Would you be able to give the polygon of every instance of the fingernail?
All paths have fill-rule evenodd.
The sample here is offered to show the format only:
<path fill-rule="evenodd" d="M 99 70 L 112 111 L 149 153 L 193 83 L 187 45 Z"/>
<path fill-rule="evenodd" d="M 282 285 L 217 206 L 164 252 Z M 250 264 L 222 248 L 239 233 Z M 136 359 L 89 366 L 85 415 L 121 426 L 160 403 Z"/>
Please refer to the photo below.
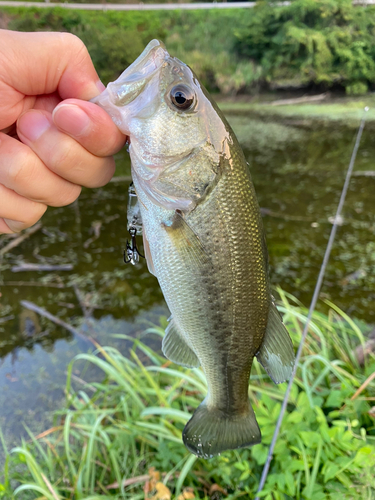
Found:
<path fill-rule="evenodd" d="M 84 134 L 90 125 L 90 120 L 86 113 L 82 109 L 75 105 L 71 104 L 60 104 L 54 109 L 52 116 L 54 123 L 59 129 L 73 136 L 79 136 Z"/>
<path fill-rule="evenodd" d="M 98 80 L 96 84 L 97 87 L 100 92 L 103 92 L 106 88 L 104 84 L 99 80 Z"/>
<path fill-rule="evenodd" d="M 51 124 L 47 117 L 41 112 L 36 110 L 32 110 L 34 111 L 29 111 L 19 118 L 17 126 L 18 132 L 27 139 L 33 142 L 39 139 L 44 132 L 49 128 L 50 128 Z"/>
<path fill-rule="evenodd" d="M 4 221 L 11 231 L 18 233 L 19 232 L 25 228 L 25 223 L 8 219 L 5 219 L 4 217 Z"/>

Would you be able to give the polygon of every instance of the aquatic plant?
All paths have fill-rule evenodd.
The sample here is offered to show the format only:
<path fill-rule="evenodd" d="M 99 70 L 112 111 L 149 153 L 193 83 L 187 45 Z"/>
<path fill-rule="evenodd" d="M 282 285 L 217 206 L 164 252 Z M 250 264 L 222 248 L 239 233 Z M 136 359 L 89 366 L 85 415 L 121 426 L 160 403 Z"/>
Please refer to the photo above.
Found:
<path fill-rule="evenodd" d="M 162 326 L 147 329 L 140 339 L 134 339 L 129 353 L 122 353 L 117 349 L 98 345 L 95 354 L 79 354 L 70 364 L 66 388 L 66 408 L 56 412 L 55 425 L 38 436 L 32 436 L 14 449 L 6 452 L 5 467 L 0 480 L 0 497 L 8 499 L 88 500 L 111 499 L 226 498 L 252 497 L 256 490 L 285 390 L 285 384 L 275 386 L 255 361 L 249 392 L 263 435 L 262 443 L 251 448 L 229 452 L 207 461 L 189 454 L 182 444 L 181 433 L 185 423 L 206 392 L 206 382 L 201 370 L 189 370 L 174 365 L 144 343 L 145 335 L 164 335 L 165 319 Z M 354 349 L 365 342 L 361 327 L 333 304 L 328 302 L 329 314 L 315 313 L 275 452 L 268 480 L 261 496 L 269 500 L 300 499 L 321 500 L 362 498 L 370 500 L 375 495 L 375 481 L 372 472 L 375 465 L 375 433 L 373 403 L 375 399 L 375 387 L 371 382 L 375 368 L 375 355 L 370 355 L 364 366 L 360 366 Z M 280 290 L 280 309 L 296 346 L 299 340 L 307 312 L 295 299 Z M 94 364 L 103 370 L 103 381 L 88 384 L 75 376 L 75 365 L 82 361 Z M 130 340 L 122 335 L 117 335 L 117 339 Z"/>

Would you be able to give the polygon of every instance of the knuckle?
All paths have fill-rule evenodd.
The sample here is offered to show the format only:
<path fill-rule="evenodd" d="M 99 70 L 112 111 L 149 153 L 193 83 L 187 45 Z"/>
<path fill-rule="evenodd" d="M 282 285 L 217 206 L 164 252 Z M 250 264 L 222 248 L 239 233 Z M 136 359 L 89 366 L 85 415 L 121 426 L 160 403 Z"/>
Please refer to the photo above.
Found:
<path fill-rule="evenodd" d="M 53 166 L 53 170 L 64 178 L 66 173 L 67 175 L 74 168 L 77 163 L 75 152 L 75 144 L 70 143 L 70 142 L 65 143 L 64 147 L 57 148 L 53 151 L 52 156 L 50 161 Z"/>
<path fill-rule="evenodd" d="M 48 207 L 45 204 L 36 202 L 31 202 L 32 204 L 30 207 L 29 213 L 26 216 L 22 222 L 25 224 L 25 227 L 29 227 L 33 225 L 42 217 Z"/>
<path fill-rule="evenodd" d="M 22 177 L 22 171 L 24 170 L 23 165 L 21 162 L 17 161 L 17 158 L 13 158 L 13 160 L 8 167 L 7 177 L 7 181 L 9 181 L 5 183 L 10 186 L 16 185 L 19 178 Z"/>
<path fill-rule="evenodd" d="M 79 196 L 81 192 L 81 186 L 80 186 L 76 184 L 70 184 L 70 186 L 66 189 L 65 190 L 61 196 L 52 203 L 49 205 L 57 207 L 69 205 L 75 201 Z"/>
<path fill-rule="evenodd" d="M 60 35 L 62 42 L 64 44 L 64 48 L 67 44 L 68 45 L 74 50 L 82 50 L 82 48 L 86 48 L 82 40 L 77 36 L 71 33 L 65 32 L 61 32 Z"/>
<path fill-rule="evenodd" d="M 29 200 L 29 203 L 27 207 L 27 212 L 25 209 L 23 212 L 22 220 L 14 220 L 5 218 L 3 219 L 7 226 L 11 232 L 17 233 L 25 229 L 34 225 L 43 215 L 47 207 L 47 206 L 41 203 L 33 202 Z"/>
<path fill-rule="evenodd" d="M 99 167 L 96 171 L 96 175 L 92 176 L 91 178 L 84 182 L 83 186 L 90 188 L 97 188 L 102 187 L 108 183 L 113 176 L 115 171 L 115 162 L 113 157 L 105 157 L 107 158 L 102 158 Z"/>
<path fill-rule="evenodd" d="M 69 45 L 71 53 L 74 54 L 75 59 L 81 58 L 82 61 L 86 59 L 90 59 L 89 53 L 83 41 L 77 36 L 73 34 L 69 33 L 62 33 L 63 37 L 63 43 Z"/>
<path fill-rule="evenodd" d="M 8 165 L 7 176 L 7 180 L 9 184 L 12 188 L 18 185 L 22 185 L 26 184 L 34 178 L 36 174 L 37 167 L 38 161 L 36 157 L 32 151 L 27 148 L 17 149 L 12 156 L 12 161 L 10 161 Z"/>

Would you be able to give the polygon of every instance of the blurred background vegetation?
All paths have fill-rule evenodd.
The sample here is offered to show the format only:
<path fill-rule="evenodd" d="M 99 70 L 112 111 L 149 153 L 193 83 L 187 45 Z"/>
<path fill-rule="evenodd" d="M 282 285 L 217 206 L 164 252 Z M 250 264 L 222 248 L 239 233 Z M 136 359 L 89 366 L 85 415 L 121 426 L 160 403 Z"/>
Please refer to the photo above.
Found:
<path fill-rule="evenodd" d="M 375 6 L 353 6 L 351 0 L 293 0 L 289 6 L 278 6 L 275 2 L 261 1 L 253 9 L 240 9 L 181 11 L 113 11 L 101 12 L 80 11 L 55 8 L 38 10 L 30 8 L 4 9 L 0 19 L 0 25 L 11 29 L 27 31 L 53 30 L 73 32 L 85 42 L 104 84 L 114 79 L 137 57 L 145 45 L 153 38 L 159 38 L 165 42 L 170 52 L 194 68 L 198 77 L 210 91 L 215 91 L 226 95 L 249 94 L 262 90 L 289 89 L 303 89 L 321 91 L 329 89 L 344 91 L 350 95 L 362 94 L 374 89 L 375 73 Z"/>

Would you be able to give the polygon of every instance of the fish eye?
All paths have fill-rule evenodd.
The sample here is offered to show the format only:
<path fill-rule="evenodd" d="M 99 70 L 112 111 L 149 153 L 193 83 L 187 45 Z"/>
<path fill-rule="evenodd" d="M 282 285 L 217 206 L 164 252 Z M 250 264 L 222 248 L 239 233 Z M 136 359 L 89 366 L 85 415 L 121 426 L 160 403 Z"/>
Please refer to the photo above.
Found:
<path fill-rule="evenodd" d="M 180 84 L 173 87 L 170 92 L 170 97 L 173 104 L 177 108 L 182 110 L 186 110 L 190 108 L 194 103 L 195 99 L 195 95 L 193 91 L 189 87 L 185 85 Z"/>

